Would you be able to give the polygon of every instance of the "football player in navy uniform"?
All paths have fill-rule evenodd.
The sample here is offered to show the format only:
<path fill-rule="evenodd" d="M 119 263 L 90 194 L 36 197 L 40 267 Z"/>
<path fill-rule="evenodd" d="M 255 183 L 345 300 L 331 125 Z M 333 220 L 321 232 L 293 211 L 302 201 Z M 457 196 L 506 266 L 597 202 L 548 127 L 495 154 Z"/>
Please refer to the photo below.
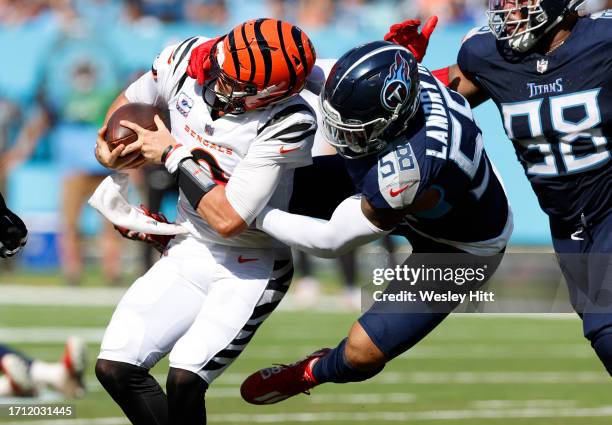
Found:
<path fill-rule="evenodd" d="M 6 206 L 4 199 L 0 193 L 0 257 L 5 258 L 13 256 L 26 244 L 27 238 L 27 229 L 23 221 Z"/>
<path fill-rule="evenodd" d="M 611 165 L 612 99 L 612 9 L 581 18 L 576 10 L 585 0 L 490 0 L 489 26 L 472 30 L 463 41 L 456 64 L 433 72 L 438 79 L 464 96 L 473 107 L 491 98 L 499 109 L 504 127 L 543 210 L 549 217 L 553 245 L 570 290 L 573 305 L 583 321 L 583 332 L 607 370 L 612 375 L 612 309 L 606 297 L 612 283 L 611 253 L 612 249 L 612 169 Z M 414 51 L 417 57 L 423 57 L 435 20 L 426 23 L 421 34 L 417 32 L 418 21 L 412 20 L 392 26 L 385 39 L 396 42 Z"/>
<path fill-rule="evenodd" d="M 318 256 L 333 257 L 391 232 L 406 237 L 413 247 L 413 253 L 404 265 L 410 268 L 433 266 L 450 253 L 460 253 L 470 258 L 470 264 L 486 264 L 491 274 L 496 268 L 512 231 L 512 214 L 502 186 L 484 150 L 480 130 L 473 120 L 471 109 L 463 97 L 443 86 L 404 47 L 384 41 L 376 41 L 353 49 L 340 58 L 328 76 L 320 98 L 320 111 L 326 137 L 343 157 L 349 176 L 360 194 L 341 201 L 328 221 L 266 207 L 257 220 L 257 227 L 289 245 Z M 246 401 L 256 404 L 276 403 L 325 382 L 345 383 L 365 380 L 379 373 L 386 363 L 415 345 L 440 323 L 457 304 L 449 303 L 445 312 L 424 301 L 415 300 L 396 310 L 383 301 L 378 301 L 355 322 L 348 336 L 334 349 L 323 349 L 292 365 L 273 367 L 256 372 L 242 384 L 241 393 Z M 406 284 L 394 281 L 384 293 L 395 293 Z"/>

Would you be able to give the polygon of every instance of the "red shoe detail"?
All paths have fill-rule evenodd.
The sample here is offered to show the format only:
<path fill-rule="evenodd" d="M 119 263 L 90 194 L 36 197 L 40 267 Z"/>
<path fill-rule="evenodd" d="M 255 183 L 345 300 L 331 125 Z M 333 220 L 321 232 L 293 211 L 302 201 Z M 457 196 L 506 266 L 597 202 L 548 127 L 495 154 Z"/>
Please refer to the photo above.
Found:
<path fill-rule="evenodd" d="M 277 403 L 288 398 L 301 393 L 308 394 L 310 389 L 318 385 L 312 373 L 312 368 L 318 359 L 325 355 L 331 350 L 328 348 L 324 348 L 291 365 L 276 365 L 272 367 L 259 370 L 248 377 L 241 385 L 241 394 L 244 400 L 252 404 L 260 405 Z"/>
<path fill-rule="evenodd" d="M 81 382 L 83 377 L 86 366 L 86 347 L 84 341 L 77 337 L 69 337 L 65 345 L 62 361 L 70 376 L 80 382 Z"/>

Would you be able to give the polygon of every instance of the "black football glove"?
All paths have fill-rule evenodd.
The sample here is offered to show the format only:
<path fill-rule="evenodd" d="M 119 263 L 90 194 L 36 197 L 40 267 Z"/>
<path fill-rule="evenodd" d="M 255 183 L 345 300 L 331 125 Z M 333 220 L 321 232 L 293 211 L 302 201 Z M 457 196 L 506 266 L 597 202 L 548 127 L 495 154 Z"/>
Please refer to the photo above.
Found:
<path fill-rule="evenodd" d="M 5 258 L 15 255 L 27 242 L 27 229 L 24 223 L 18 216 L 8 209 L 6 208 L 0 210 L 0 257 Z"/>

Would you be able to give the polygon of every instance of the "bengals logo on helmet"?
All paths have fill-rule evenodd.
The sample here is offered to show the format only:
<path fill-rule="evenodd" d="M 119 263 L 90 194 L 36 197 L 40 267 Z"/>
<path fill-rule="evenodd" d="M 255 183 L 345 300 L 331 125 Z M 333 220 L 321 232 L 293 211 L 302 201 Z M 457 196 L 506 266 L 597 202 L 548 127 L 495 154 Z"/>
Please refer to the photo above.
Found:
<path fill-rule="evenodd" d="M 215 58 L 225 82 L 233 82 L 232 93 L 243 97 L 245 110 L 253 109 L 286 99 L 302 90 L 306 82 L 306 78 L 312 70 L 316 59 L 315 49 L 307 35 L 299 28 L 289 23 L 273 19 L 263 19 L 251 20 L 237 26 L 229 32 L 217 48 Z"/>

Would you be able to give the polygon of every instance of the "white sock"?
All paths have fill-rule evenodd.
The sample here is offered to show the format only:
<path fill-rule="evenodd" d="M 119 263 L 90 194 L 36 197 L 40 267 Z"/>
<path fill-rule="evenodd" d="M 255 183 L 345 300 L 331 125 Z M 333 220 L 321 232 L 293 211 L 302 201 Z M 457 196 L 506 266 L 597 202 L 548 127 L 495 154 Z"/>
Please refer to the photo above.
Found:
<path fill-rule="evenodd" d="M 65 383 L 68 376 L 68 372 L 62 363 L 51 363 L 35 360 L 30 367 L 30 374 L 34 383 L 36 386 L 47 385 L 57 389 L 62 387 Z"/>
<path fill-rule="evenodd" d="M 9 396 L 14 395 L 12 387 L 9 380 L 6 376 L 1 376 L 0 379 L 0 397 L 5 396 Z"/>

